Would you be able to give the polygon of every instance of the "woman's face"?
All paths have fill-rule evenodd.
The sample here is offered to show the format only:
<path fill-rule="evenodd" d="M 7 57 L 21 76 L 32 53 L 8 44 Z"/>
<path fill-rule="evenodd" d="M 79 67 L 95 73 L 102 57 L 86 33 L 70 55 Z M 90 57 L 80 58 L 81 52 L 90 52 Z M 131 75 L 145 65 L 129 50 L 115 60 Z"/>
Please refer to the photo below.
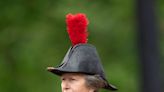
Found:
<path fill-rule="evenodd" d="M 61 77 L 61 81 L 62 81 L 61 85 L 62 89 L 62 92 L 93 92 L 93 89 L 91 89 L 87 87 L 85 82 L 85 78 L 84 74 L 74 73 L 64 73 Z"/>

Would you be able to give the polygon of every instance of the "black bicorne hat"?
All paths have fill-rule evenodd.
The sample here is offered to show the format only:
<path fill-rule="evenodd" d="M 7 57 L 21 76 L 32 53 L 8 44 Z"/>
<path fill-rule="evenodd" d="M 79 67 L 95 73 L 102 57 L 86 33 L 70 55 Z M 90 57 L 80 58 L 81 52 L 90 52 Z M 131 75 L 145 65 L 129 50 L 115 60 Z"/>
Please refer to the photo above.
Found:
<path fill-rule="evenodd" d="M 82 73 L 92 75 L 97 75 L 99 76 L 106 82 L 104 87 L 103 88 L 111 90 L 117 90 L 117 88 L 109 83 L 106 78 L 104 72 L 99 56 L 96 49 L 93 45 L 89 44 L 87 44 L 87 38 L 88 34 L 87 30 L 88 20 L 85 15 L 85 14 L 80 13 L 75 15 L 69 14 L 66 17 L 67 27 L 67 31 L 71 40 L 72 44 L 72 47 L 69 49 L 62 62 L 59 66 L 55 68 L 56 67 L 48 67 L 48 71 L 49 71 L 60 76 L 61 75 L 64 73 Z"/>
<path fill-rule="evenodd" d="M 106 83 L 105 87 L 103 88 L 111 90 L 117 90 L 117 88 L 108 82 L 106 79 L 102 65 L 98 54 L 96 49 L 93 45 L 89 44 L 79 44 L 75 45 L 76 46 L 70 48 L 64 58 L 61 64 L 57 67 L 56 68 L 52 67 L 48 67 L 48 71 L 49 71 L 60 76 L 61 75 L 64 73 L 82 73 L 92 75 L 99 75 Z"/>

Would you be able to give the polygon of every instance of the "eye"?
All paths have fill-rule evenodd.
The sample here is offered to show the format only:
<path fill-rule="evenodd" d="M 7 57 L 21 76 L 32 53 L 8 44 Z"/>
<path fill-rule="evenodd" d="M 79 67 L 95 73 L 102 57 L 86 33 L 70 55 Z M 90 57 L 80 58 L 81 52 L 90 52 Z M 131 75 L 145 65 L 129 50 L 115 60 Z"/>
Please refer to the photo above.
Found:
<path fill-rule="evenodd" d="M 74 78 L 69 79 L 72 81 L 76 81 L 76 79 Z"/>
<path fill-rule="evenodd" d="M 64 79 L 66 78 L 61 78 L 62 81 L 66 80 Z"/>

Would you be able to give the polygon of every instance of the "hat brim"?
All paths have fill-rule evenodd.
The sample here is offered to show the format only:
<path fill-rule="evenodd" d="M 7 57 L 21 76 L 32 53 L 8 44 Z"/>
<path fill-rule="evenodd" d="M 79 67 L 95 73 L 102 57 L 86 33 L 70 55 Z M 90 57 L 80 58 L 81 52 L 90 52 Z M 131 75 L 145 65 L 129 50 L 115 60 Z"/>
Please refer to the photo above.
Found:
<path fill-rule="evenodd" d="M 113 85 L 109 83 L 107 83 L 107 85 L 103 88 L 106 89 L 115 91 L 118 90 L 117 87 L 116 87 Z"/>
<path fill-rule="evenodd" d="M 64 73 L 67 73 L 69 71 L 60 70 L 57 68 L 51 67 L 47 67 L 47 70 L 52 73 L 57 75 L 60 76 Z"/>
<path fill-rule="evenodd" d="M 47 67 L 47 70 L 52 73 L 57 75 L 60 76 L 64 73 L 81 73 L 83 72 L 70 71 L 72 72 L 69 71 L 61 70 L 57 68 L 51 67 Z M 114 90 L 112 91 L 118 90 L 117 87 L 116 87 L 108 82 L 107 80 L 104 81 L 107 81 L 107 85 L 103 88 L 109 90 Z"/>

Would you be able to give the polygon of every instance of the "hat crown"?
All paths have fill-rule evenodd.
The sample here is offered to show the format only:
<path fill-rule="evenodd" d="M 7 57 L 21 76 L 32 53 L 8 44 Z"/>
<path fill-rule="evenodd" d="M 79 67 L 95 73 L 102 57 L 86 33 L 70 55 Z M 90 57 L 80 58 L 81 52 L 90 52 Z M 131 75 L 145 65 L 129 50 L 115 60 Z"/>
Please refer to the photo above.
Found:
<path fill-rule="evenodd" d="M 76 45 L 68 50 L 68 51 L 64 58 L 62 63 L 61 64 L 58 68 L 62 69 L 64 71 L 74 72 L 78 72 L 90 74 L 97 74 L 103 77 L 104 77 L 104 72 L 100 59 L 95 47 L 93 45 L 89 44 L 79 44 L 77 45 Z"/>

